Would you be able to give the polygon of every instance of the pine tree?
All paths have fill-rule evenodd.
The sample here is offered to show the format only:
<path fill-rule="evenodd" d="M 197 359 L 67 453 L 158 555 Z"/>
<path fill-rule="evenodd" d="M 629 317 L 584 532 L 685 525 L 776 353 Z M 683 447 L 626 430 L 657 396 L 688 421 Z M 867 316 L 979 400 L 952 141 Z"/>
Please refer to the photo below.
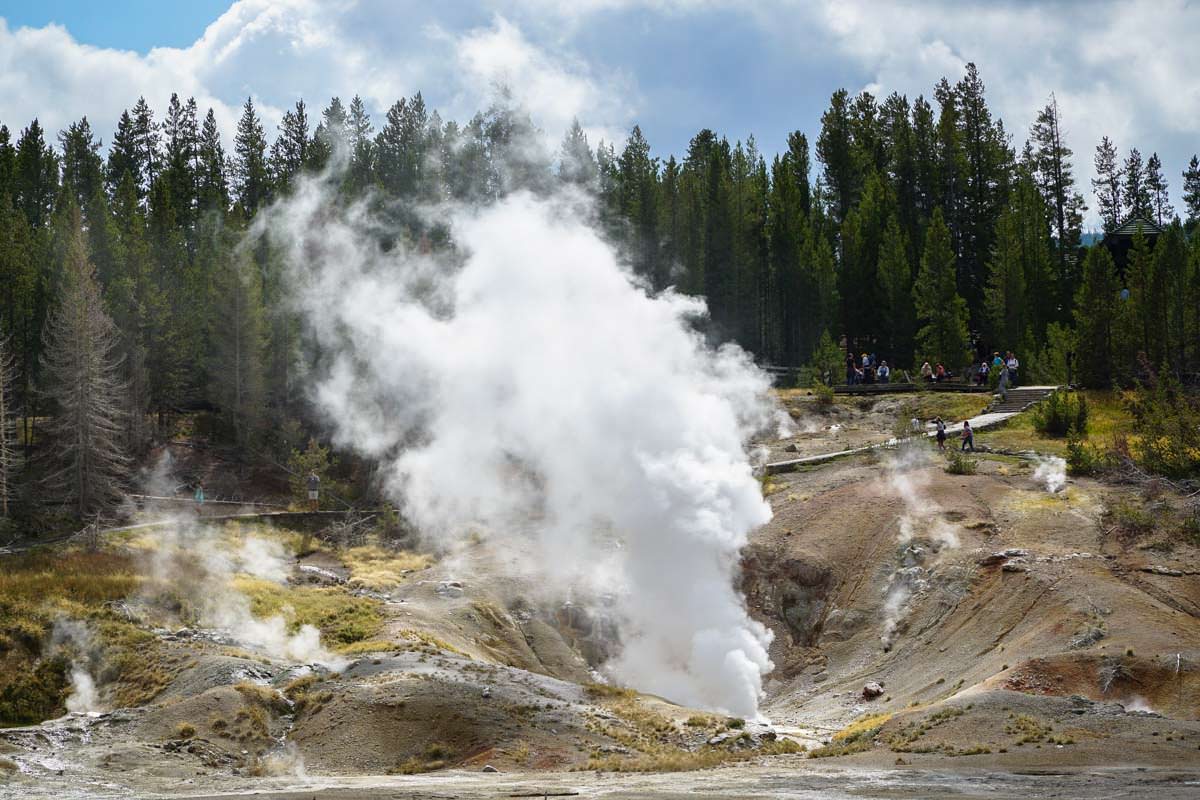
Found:
<path fill-rule="evenodd" d="M 79 211 L 71 206 L 66 210 L 71 232 L 67 248 L 62 296 L 47 322 L 43 369 L 47 396 L 55 402 L 56 410 L 47 425 L 49 467 L 45 479 L 48 492 L 73 506 L 80 517 L 100 510 L 120 497 L 129 461 L 121 445 L 124 387 L 119 379 L 118 331 L 106 313 L 92 266 L 88 261 Z"/>
<path fill-rule="evenodd" d="M 915 362 L 929 360 L 946 364 L 952 371 L 971 362 L 967 325 L 968 311 L 966 302 L 957 292 L 955 261 L 949 231 L 939 208 L 935 210 L 927 231 L 919 273 L 913 288 L 914 302 L 918 320 L 923 323 L 917 335 L 918 347 Z"/>
<path fill-rule="evenodd" d="M 1081 384 L 1090 388 L 1110 388 L 1114 375 L 1114 323 L 1117 317 L 1117 294 L 1120 288 L 1115 266 L 1107 247 L 1090 247 L 1085 258 L 1081 282 L 1075 301 L 1075 325 L 1077 340 L 1077 372 Z"/>
<path fill-rule="evenodd" d="M 798 210 L 806 217 L 812 210 L 812 192 L 810 182 L 810 175 L 811 169 L 808 140 L 805 135 L 797 130 L 788 135 L 787 142 L 788 146 L 787 153 L 791 176 L 797 190 Z"/>
<path fill-rule="evenodd" d="M 1011 207 L 1005 209 L 998 220 L 996 241 L 989 263 L 989 274 L 985 294 L 986 317 L 992 343 L 997 349 L 1014 349 L 1025 330 L 1027 315 L 1026 290 L 1022 233 L 1018 212 Z"/>
<path fill-rule="evenodd" d="M 38 274 L 35 262 L 33 235 L 23 215 L 12 204 L 7 194 L 0 195 L 0 337 L 5 337 L 11 349 L 11 355 L 16 361 L 16 374 L 12 388 L 14 395 L 14 408 L 18 402 L 27 412 L 31 411 L 30 392 L 33 382 L 41 332 L 38 323 Z"/>
<path fill-rule="evenodd" d="M 1020 176 L 997 222 L 996 241 L 988 264 L 989 270 L 988 284 L 985 293 L 985 313 L 994 348 L 1015 349 L 1028 330 L 1032 329 L 1034 338 L 1040 340 L 1048 324 L 1061 314 L 1056 305 L 1057 295 L 1052 265 L 1045 204 L 1031 174 L 1023 165 L 1018 171 Z"/>
<path fill-rule="evenodd" d="M 165 316 L 166 299 L 160 293 L 154 280 L 144 214 L 138 202 L 137 189 L 131 172 L 126 172 L 114 198 L 112 214 L 120 251 L 120 257 L 113 275 L 105 284 L 105 299 L 120 333 L 119 348 L 121 363 L 121 379 L 126 386 L 124 443 L 128 452 L 137 452 L 148 439 L 146 417 L 151 401 L 150 378 L 146 366 L 148 349 L 152 344 L 153 331 L 160 327 Z"/>
<path fill-rule="evenodd" d="M 936 133 L 937 127 L 931 106 L 924 96 L 918 96 L 913 105 L 912 112 L 912 126 L 914 143 L 916 176 L 916 208 L 921 226 L 930 218 L 937 203 L 938 193 L 938 174 Z M 910 244 L 914 249 L 920 246 L 920 240 L 914 237 Z"/>
<path fill-rule="evenodd" d="M 59 190 L 59 165 L 54 151 L 46 144 L 41 126 L 36 118 L 23 130 L 16 147 L 13 181 L 13 201 L 33 229 L 40 229 L 49 222 L 54 200 Z"/>
<path fill-rule="evenodd" d="M 772 164 L 770 194 L 768 206 L 768 226 L 771 293 L 776 306 L 772 316 L 771 329 L 772 344 L 770 355 L 775 363 L 793 365 L 798 364 L 807 353 L 801 346 L 802 329 L 801 324 L 803 294 L 801 272 L 801 251 L 806 239 L 804 228 L 806 216 L 800 209 L 800 198 L 789 151 L 781 157 L 777 155 Z"/>
<path fill-rule="evenodd" d="M 1170 220 L 1174 212 L 1169 201 L 1169 190 L 1167 182 L 1163 174 L 1161 160 L 1155 151 L 1147 161 L 1145 175 L 1146 187 L 1154 221 L 1161 227 L 1165 226 Z"/>
<path fill-rule="evenodd" d="M 631 131 L 620 157 L 617 173 L 618 184 L 619 210 L 629 226 L 627 242 L 634 272 L 650 280 L 654 287 L 660 289 L 666 286 L 667 272 L 659 270 L 658 245 L 658 160 L 650 155 L 650 147 L 639 127 L 635 126 Z"/>
<path fill-rule="evenodd" d="M 90 202 L 97 190 L 101 188 L 103 177 L 103 162 L 99 154 L 100 143 L 95 137 L 85 115 L 80 121 L 73 123 L 58 135 L 62 153 L 62 183 L 77 205 L 83 208 Z"/>
<path fill-rule="evenodd" d="M 883 332 L 879 313 L 879 282 L 877 271 L 880 260 L 880 248 L 888 220 L 896 214 L 895 199 L 883 179 L 874 171 L 866 179 L 861 202 L 849 212 L 841 229 L 843 254 L 839 279 L 839 292 L 844 304 L 845 313 L 844 317 L 845 331 L 848 336 L 865 344 L 876 341 Z"/>
<path fill-rule="evenodd" d="M 243 113 L 239 121 L 235 141 L 233 168 L 235 194 L 244 214 L 251 218 L 267 200 L 269 192 L 269 178 L 266 159 L 267 145 L 263 125 L 254 108 L 252 99 L 248 97 L 243 107 Z"/>
<path fill-rule="evenodd" d="M 254 442 L 260 432 L 265 394 L 263 365 L 265 341 L 265 329 L 259 282 L 253 261 L 243 252 L 220 263 L 214 277 L 214 296 L 210 309 L 214 316 L 212 327 L 213 345 L 213 361 L 209 368 L 214 401 L 224 414 L 233 432 L 235 441 L 243 447 Z"/>
<path fill-rule="evenodd" d="M 1178 379 L 1188 370 L 1188 351 L 1196 345 L 1189 337 L 1191 316 L 1196 313 L 1189 271 L 1190 254 L 1186 238 L 1181 225 L 1176 222 L 1169 225 L 1154 246 L 1154 290 L 1163 303 L 1155 316 L 1159 333 L 1162 361 L 1168 364 Z"/>
<path fill-rule="evenodd" d="M 401 99 L 388 110 L 385 124 L 375 140 L 376 170 L 378 181 L 393 196 L 411 198 L 430 191 L 427 158 L 431 145 L 429 120 L 422 97 L 418 92 L 411 100 Z"/>
<path fill-rule="evenodd" d="M 1049 216 L 1054 238 L 1054 253 L 1060 290 L 1059 297 L 1063 308 L 1069 307 L 1075 284 L 1075 256 L 1081 241 L 1083 213 L 1086 209 L 1083 197 L 1075 189 L 1071 159 L 1073 152 L 1066 145 L 1056 100 L 1052 94 L 1049 102 L 1039 114 L 1031 130 L 1031 136 L 1034 146 L 1034 174 Z"/>
<path fill-rule="evenodd" d="M 909 246 L 905 235 L 895 215 L 889 218 L 879 252 L 878 278 L 880 285 L 880 313 L 885 357 L 892 360 L 893 367 L 907 362 L 914 349 L 915 315 L 912 286 L 912 267 L 908 258 Z"/>
<path fill-rule="evenodd" d="M 13 191 L 13 181 L 15 170 L 16 152 L 11 142 L 11 134 L 6 125 L 0 124 L 0 196 L 7 196 L 11 199 Z"/>
<path fill-rule="evenodd" d="M 1186 221 L 1189 227 L 1195 226 L 1200 220 L 1200 160 L 1194 154 L 1190 159 L 1188 167 L 1182 174 L 1183 180 L 1183 200 L 1185 205 Z"/>
<path fill-rule="evenodd" d="M 1122 184 L 1123 172 L 1118 162 L 1117 149 L 1106 135 L 1097 147 L 1094 162 L 1096 177 L 1092 179 L 1093 190 L 1097 198 L 1098 212 L 1101 218 L 1104 232 L 1111 233 L 1122 223 L 1124 214 Z"/>
<path fill-rule="evenodd" d="M 229 208 L 229 190 L 226 172 L 226 158 L 213 110 L 209 108 L 202 129 L 197 150 L 197 195 L 200 209 L 206 211 L 218 210 L 223 213 Z"/>
<path fill-rule="evenodd" d="M 568 130 L 560 147 L 557 177 L 564 183 L 590 190 L 594 190 L 597 177 L 597 166 L 586 135 L 576 117 Z"/>
<path fill-rule="evenodd" d="M 161 177 L 170 195 L 174 212 L 190 249 L 194 251 L 194 228 L 198 199 L 197 191 L 198 177 L 196 170 L 200 140 L 197 116 L 197 106 L 193 97 L 185 103 L 181 103 L 177 94 L 172 93 L 167 114 L 162 127 L 164 146 Z"/>
<path fill-rule="evenodd" d="M 16 375 L 15 362 L 7 336 L 3 332 L 3 320 L 0 318 L 0 518 L 7 518 L 10 512 L 9 503 L 12 496 L 18 468 L 18 458 L 15 419 L 15 385 Z"/>
<path fill-rule="evenodd" d="M 844 89 L 840 89 L 832 95 L 829 109 L 822 114 L 821 129 L 816 146 L 817 156 L 823 166 L 824 185 L 832 195 L 834 217 L 839 223 L 844 220 L 857 199 L 861 189 L 862 171 L 854 146 L 849 95 Z"/>
<path fill-rule="evenodd" d="M 285 112 L 280 124 L 278 135 L 271 149 L 270 170 L 274 182 L 281 191 L 286 191 L 291 185 L 295 177 L 308 162 L 310 141 L 309 128 L 306 107 L 303 100 L 298 100 L 294 109 Z"/>
<path fill-rule="evenodd" d="M 310 154 L 308 166 L 316 172 L 325 168 L 336 153 L 338 158 L 348 158 L 346 146 L 346 118 L 345 109 L 338 97 L 334 97 L 326 108 L 322 111 L 321 120 L 317 125 L 310 146 Z"/>
<path fill-rule="evenodd" d="M 1147 219 L 1152 219 L 1151 201 L 1145 168 L 1141 154 L 1137 148 L 1132 148 L 1125 162 L 1123 170 L 1122 203 L 1130 216 L 1140 216 Z"/>
<path fill-rule="evenodd" d="M 160 139 L 158 126 L 155 122 L 153 113 L 143 96 L 139 98 L 132 112 L 132 126 L 134 153 L 139 167 L 138 172 L 142 182 L 141 187 L 143 197 L 147 195 L 161 168 L 159 148 Z"/>
<path fill-rule="evenodd" d="M 105 169 L 105 182 L 110 198 L 115 199 L 120 185 L 126 173 L 130 175 L 139 194 L 139 199 L 144 197 L 143 180 L 138 154 L 138 146 L 133 118 L 127 109 L 121 114 L 109 153 Z"/>
<path fill-rule="evenodd" d="M 967 63 L 965 75 L 956 86 L 954 92 L 959 112 L 960 137 L 965 168 L 961 213 L 958 218 L 959 236 L 959 288 L 971 308 L 980 310 L 986 276 L 985 264 L 995 232 L 995 222 L 1011 185 L 1011 170 L 1012 158 L 1001 123 L 993 120 L 984 96 L 984 85 L 974 63 Z"/>
<path fill-rule="evenodd" d="M 374 150 L 371 135 L 373 128 L 363 100 L 356 94 L 351 102 L 347 121 L 351 158 L 348 176 L 348 185 L 353 192 L 359 193 L 372 184 L 374 165 Z"/>

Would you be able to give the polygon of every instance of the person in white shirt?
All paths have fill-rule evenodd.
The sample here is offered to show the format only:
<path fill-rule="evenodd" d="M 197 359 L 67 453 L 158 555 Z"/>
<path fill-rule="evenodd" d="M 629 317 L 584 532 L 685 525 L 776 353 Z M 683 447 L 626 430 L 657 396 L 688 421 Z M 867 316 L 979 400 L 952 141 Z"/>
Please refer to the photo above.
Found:
<path fill-rule="evenodd" d="M 881 363 L 877 370 L 877 374 L 878 382 L 885 384 L 889 383 L 890 375 L 890 369 L 887 364 L 886 360 L 881 362 Z"/>
<path fill-rule="evenodd" d="M 1019 363 L 1012 351 L 1008 352 L 1005 364 L 1009 373 L 1009 385 L 1015 387 L 1017 382 Z"/>

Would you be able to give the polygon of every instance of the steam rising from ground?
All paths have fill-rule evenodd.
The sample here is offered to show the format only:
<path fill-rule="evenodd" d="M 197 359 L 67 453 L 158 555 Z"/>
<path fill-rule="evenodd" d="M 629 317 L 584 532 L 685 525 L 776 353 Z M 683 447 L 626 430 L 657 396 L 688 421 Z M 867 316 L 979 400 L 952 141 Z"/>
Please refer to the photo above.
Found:
<path fill-rule="evenodd" d="M 890 650 L 907 615 L 912 597 L 928 587 L 928 549 L 936 553 L 946 548 L 957 548 L 960 542 L 956 527 L 943 518 L 943 510 L 927 493 L 928 476 L 923 472 L 933 462 L 923 440 L 903 442 L 897 455 L 887 463 L 885 497 L 894 497 L 900 501 L 902 508 L 898 521 L 899 562 L 887 580 L 884 589 L 882 644 L 885 650 Z"/>
<path fill-rule="evenodd" d="M 70 660 L 69 678 L 71 689 L 65 704 L 68 712 L 91 712 L 101 710 L 101 701 L 92 673 L 92 663 L 97 657 L 98 651 L 91 631 L 84 623 L 77 620 L 61 619 L 56 621 L 51 633 L 50 652 L 64 654 Z"/>
<path fill-rule="evenodd" d="M 1063 458 L 1052 456 L 1047 457 L 1037 456 L 1037 465 L 1033 474 L 1033 479 L 1045 486 L 1047 491 L 1053 494 L 1059 492 L 1066 484 L 1066 463 Z"/>
<path fill-rule="evenodd" d="M 283 546 L 277 541 L 250 535 L 232 542 L 217 529 L 181 520 L 157 537 L 151 559 L 152 585 L 169 586 L 196 610 L 199 624 L 227 635 L 241 645 L 281 660 L 320 664 L 335 671 L 348 663 L 321 646 L 319 631 L 311 625 L 303 625 L 294 633 L 289 632 L 287 621 L 278 615 L 261 619 L 252 614 L 250 599 L 232 584 L 237 575 L 246 575 L 282 584 L 291 572 L 291 565 Z"/>
<path fill-rule="evenodd" d="M 388 489 L 423 533 L 448 548 L 475 527 L 533 549 L 531 571 L 558 597 L 613 594 L 624 648 L 608 667 L 623 682 L 679 701 L 752 716 L 767 672 L 770 633 L 749 617 L 733 585 L 740 551 L 750 531 L 771 518 L 743 445 L 755 431 L 778 422 L 766 395 L 769 381 L 738 348 L 709 349 L 688 322 L 705 311 L 702 301 L 669 293 L 651 297 L 619 263 L 614 253 L 574 210 L 579 206 L 518 193 L 479 210 L 441 209 L 458 251 L 454 255 L 422 253 L 401 244 L 386 252 L 378 243 L 389 229 L 361 207 L 335 211 L 325 185 L 314 180 L 264 217 L 272 239 L 282 243 L 298 289 L 297 302 L 328 362 L 313 394 L 335 425 L 337 441 L 385 462 Z"/>

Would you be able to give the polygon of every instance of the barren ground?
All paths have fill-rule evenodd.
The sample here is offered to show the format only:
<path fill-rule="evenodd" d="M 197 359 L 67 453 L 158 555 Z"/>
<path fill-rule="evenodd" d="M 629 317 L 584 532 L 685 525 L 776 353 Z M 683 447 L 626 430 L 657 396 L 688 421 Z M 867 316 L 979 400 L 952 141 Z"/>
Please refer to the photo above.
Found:
<path fill-rule="evenodd" d="M 196 631 L 155 628 L 155 658 L 171 665 L 161 689 L 134 707 L 0 731 L 0 797 L 232 797 L 251 792 L 286 798 L 545 796 L 559 790 L 606 797 L 1108 797 L 1150 793 L 1167 799 L 1200 795 L 1200 548 L 1180 527 L 1180 498 L 1081 478 L 1051 495 L 1025 459 L 981 456 L 974 475 L 952 475 L 924 442 L 909 452 L 883 450 L 772 478 L 766 486 L 775 515 L 744 553 L 743 585 L 751 612 L 775 633 L 764 714 L 773 726 L 746 724 L 592 683 L 611 642 L 603 615 L 566 604 L 534 603 L 532 587 L 504 574 L 485 544 L 454 559 L 398 570 L 381 584 L 350 584 L 353 563 L 328 547 L 293 563 L 293 581 L 311 581 L 329 596 L 348 593 L 375 604 L 379 630 L 344 651 L 349 665 L 337 672 L 274 660 Z M 914 410 L 895 397 L 814 412 L 808 399 L 790 398 L 796 417 L 828 421 L 771 451 L 823 452 L 891 438 L 894 420 Z M 952 418 L 976 400 L 950 397 L 953 408 L 919 410 Z M 873 681 L 881 693 L 867 700 L 863 688 Z"/>

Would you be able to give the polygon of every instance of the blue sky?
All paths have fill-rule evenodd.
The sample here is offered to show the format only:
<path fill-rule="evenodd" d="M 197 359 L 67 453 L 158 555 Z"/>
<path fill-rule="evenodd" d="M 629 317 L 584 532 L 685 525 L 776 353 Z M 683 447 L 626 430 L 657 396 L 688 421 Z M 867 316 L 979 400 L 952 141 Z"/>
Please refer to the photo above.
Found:
<path fill-rule="evenodd" d="M 40 0 L 36 2 L 0 0 L 0 17 L 7 19 L 10 27 L 24 26 L 39 27 L 54 23 L 66 26 L 80 42 L 98 46 L 133 50 L 144 53 L 156 46 L 185 47 L 195 41 L 207 26 L 231 5 L 230 0 L 121 0 L 117 2 L 89 2 L 85 0 Z"/>
<path fill-rule="evenodd" d="M 461 118 L 487 103 L 495 83 L 511 85 L 553 141 L 577 115 L 596 139 L 620 139 L 634 122 L 640 123 L 657 154 L 682 153 L 694 132 L 708 126 L 736 141 L 753 133 L 768 156 L 782 148 L 788 131 L 800 128 L 814 138 L 821 114 L 834 88 L 928 95 L 941 75 L 956 79 L 968 60 L 979 64 L 992 106 L 1020 146 L 1037 109 L 1056 93 L 1076 162 L 1076 176 L 1090 201 L 1091 152 L 1102 134 L 1112 137 L 1120 148 L 1160 152 L 1178 201 L 1179 173 L 1200 143 L 1200 51 L 1192 40 L 1200 25 L 1200 9 L 1190 2 L 971 0 L 760 0 L 750 4 L 728 0 L 485 0 L 433 4 L 416 0 L 270 0 L 96 3 L 48 0 L 35 3 L 0 0 L 0 121 L 20 129 L 36 114 L 53 133 L 85 113 L 107 142 L 119 112 L 143 95 L 160 111 L 173 90 L 213 107 L 225 133 L 231 136 L 241 102 L 252 94 L 272 134 L 280 116 L 299 96 L 318 109 L 333 95 L 361 93 L 378 121 L 393 100 L 419 90 L 447 117 Z"/>

